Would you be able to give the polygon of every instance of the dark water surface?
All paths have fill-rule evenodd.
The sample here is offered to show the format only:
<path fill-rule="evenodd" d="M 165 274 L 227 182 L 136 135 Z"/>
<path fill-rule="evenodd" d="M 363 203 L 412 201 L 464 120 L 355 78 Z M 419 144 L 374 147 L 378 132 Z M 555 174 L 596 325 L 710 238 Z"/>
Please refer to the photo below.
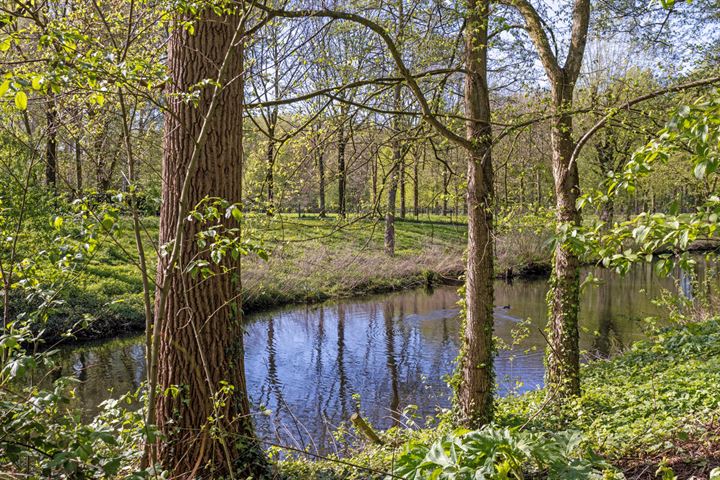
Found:
<path fill-rule="evenodd" d="M 417 405 L 417 414 L 423 417 L 449 405 L 450 392 L 444 379 L 451 373 L 458 346 L 457 287 L 439 287 L 433 291 L 415 290 L 313 306 L 295 306 L 249 316 L 245 340 L 248 389 L 253 405 L 266 407 L 270 414 L 258 414 L 256 422 L 260 435 L 266 439 L 296 446 L 314 446 L 321 450 L 332 449 L 332 431 L 360 407 L 362 414 L 380 428 L 389 427 L 399 419 L 395 413 L 409 405 Z M 659 313 L 651 301 L 664 288 L 672 288 L 673 279 L 654 277 L 650 265 L 635 269 L 624 278 L 602 269 L 587 270 L 603 281 L 600 286 L 587 287 L 582 297 L 581 316 L 581 346 L 589 356 L 605 356 L 643 337 L 642 317 Z M 529 335 L 519 346 L 498 352 L 496 371 L 501 395 L 538 388 L 543 384 L 543 349 L 545 341 L 540 331 L 545 324 L 547 279 L 496 283 L 495 334 L 509 344 L 521 321 L 530 319 Z M 75 376 L 82 381 L 77 388 L 80 403 L 88 414 L 95 412 L 98 402 L 139 387 L 145 376 L 144 352 L 141 336 L 93 344 L 62 352 L 63 374 Z"/>

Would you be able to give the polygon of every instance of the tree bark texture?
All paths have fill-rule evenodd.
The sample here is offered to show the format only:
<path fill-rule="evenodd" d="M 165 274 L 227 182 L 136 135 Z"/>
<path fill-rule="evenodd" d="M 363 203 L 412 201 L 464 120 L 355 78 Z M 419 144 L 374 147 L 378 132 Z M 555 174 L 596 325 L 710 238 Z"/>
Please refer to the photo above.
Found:
<path fill-rule="evenodd" d="M 490 422 L 493 414 L 494 377 L 493 366 L 493 340 L 494 266 L 492 234 L 493 224 L 493 174 L 491 156 L 492 139 L 491 134 L 489 93 L 487 81 L 487 37 L 488 17 L 490 4 L 488 0 L 469 0 L 468 5 L 466 39 L 465 116 L 469 119 L 466 123 L 466 134 L 473 146 L 468 152 L 468 178 L 467 196 L 468 218 L 468 242 L 465 302 L 466 313 L 463 325 L 461 347 L 458 365 L 459 375 L 456 396 L 459 422 L 470 428 L 476 428 Z"/>
<path fill-rule="evenodd" d="M 548 337 L 549 343 L 546 362 L 546 384 L 549 394 L 559 398 L 580 394 L 579 363 L 579 336 L 578 323 L 580 280 L 580 264 L 578 256 L 565 245 L 559 242 L 555 250 L 550 295 L 550 313 L 548 323 Z M 580 213 L 576 205 L 579 194 L 579 180 L 577 162 L 570 162 L 574 148 L 574 142 L 572 136 L 572 116 L 566 113 L 572 104 L 572 93 L 574 85 L 565 84 L 556 87 L 554 93 L 554 108 L 556 115 L 552 123 L 551 137 L 553 174 L 555 180 L 556 214 L 558 225 L 568 224 L 580 225 Z"/>
<path fill-rule="evenodd" d="M 194 149 L 211 102 L 213 88 L 203 88 L 197 107 L 171 95 L 168 102 L 169 113 L 165 115 L 162 204 L 160 218 L 160 245 L 171 245 L 175 238 L 177 221 L 183 221 L 184 239 L 177 266 L 167 271 L 168 256 L 160 256 L 157 285 L 169 284 L 163 317 L 158 318 L 162 296 L 156 293 L 155 313 L 159 328 L 158 381 L 159 395 L 155 405 L 158 428 L 163 436 L 157 447 L 159 461 L 177 478 L 218 478 L 232 470 L 248 473 L 261 455 L 255 441 L 246 390 L 243 355 L 243 335 L 240 310 L 241 298 L 239 262 L 226 262 L 213 268 L 216 274 L 206 279 L 185 272 L 190 261 L 210 257 L 197 243 L 196 235 L 201 228 L 198 223 L 179 218 L 181 211 L 180 199 L 185 175 L 190 175 L 190 190 L 184 207 L 191 210 L 207 196 L 222 198 L 234 203 L 241 201 L 242 167 L 242 116 L 243 86 L 242 82 L 243 54 L 241 45 L 230 45 L 238 27 L 239 17 L 229 14 L 222 17 L 203 11 L 192 36 L 185 28 L 174 29 L 169 40 L 168 63 L 171 76 L 170 92 L 185 93 L 204 79 L 218 79 L 220 66 L 231 48 L 215 110 L 208 117 L 206 142 L 200 143 L 195 171 L 188 172 Z M 176 388 L 177 394 L 166 393 Z"/>

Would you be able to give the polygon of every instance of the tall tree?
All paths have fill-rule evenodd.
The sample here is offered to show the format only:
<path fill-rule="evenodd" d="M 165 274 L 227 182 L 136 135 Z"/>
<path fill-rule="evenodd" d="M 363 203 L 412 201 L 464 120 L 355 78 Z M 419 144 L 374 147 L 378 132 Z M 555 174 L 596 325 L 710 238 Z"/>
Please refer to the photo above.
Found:
<path fill-rule="evenodd" d="M 572 159 L 575 146 L 573 136 L 573 96 L 583 60 L 590 18 L 590 0 L 575 0 L 572 11 L 572 26 L 568 51 L 565 62 L 561 64 L 546 31 L 547 19 L 543 19 L 533 5 L 527 0 L 502 0 L 506 4 L 512 6 L 523 16 L 527 31 L 535 47 L 551 86 L 551 137 L 552 165 L 555 184 L 556 212 L 557 221 L 560 226 L 569 224 L 579 226 L 581 218 L 577 203 L 580 191 L 577 162 Z M 578 320 L 580 285 L 579 257 L 562 242 L 558 242 L 554 253 L 549 316 L 548 322 L 549 342 L 547 354 L 546 385 L 549 391 L 558 398 L 580 394 L 579 363 L 579 339 Z"/>
<path fill-rule="evenodd" d="M 468 243 L 465 290 L 466 317 L 463 323 L 462 342 L 458 368 L 457 404 L 461 422 L 473 429 L 490 421 L 493 414 L 493 396 L 494 392 L 493 351 L 494 258 L 493 241 L 493 170 L 491 154 L 492 140 L 490 100 L 487 73 L 488 28 L 490 0 L 469 0 L 466 13 L 464 104 L 465 108 L 467 148 L 467 177 Z"/>
<path fill-rule="evenodd" d="M 394 137 L 392 141 L 392 162 L 390 168 L 387 201 L 387 208 L 385 218 L 384 244 L 386 256 L 395 256 L 395 222 L 398 187 L 402 179 L 402 174 L 404 151 L 401 138 L 402 115 L 394 114 L 392 120 L 392 133 Z M 395 19 L 396 24 L 395 41 L 398 49 L 401 49 L 404 38 L 404 27 L 406 22 L 403 5 L 404 0 L 398 0 Z M 399 83 L 394 86 L 393 93 L 393 108 L 396 112 L 402 110 L 402 87 Z M 401 189 L 402 207 L 401 211 L 404 218 L 404 193 Z"/>
<path fill-rule="evenodd" d="M 241 287 L 238 262 L 227 260 L 213 266 L 213 275 L 204 279 L 188 272 L 189 262 L 199 259 L 209 260 L 207 249 L 201 249 L 195 239 L 201 226 L 187 219 L 188 212 L 206 197 L 218 197 L 234 203 L 241 200 L 242 154 L 243 53 L 242 48 L 240 6 L 221 12 L 207 8 L 199 13 L 192 33 L 185 28 L 175 28 L 169 38 L 168 63 L 170 73 L 168 113 L 165 117 L 162 206 L 160 216 L 160 244 L 172 251 L 159 259 L 155 313 L 159 343 L 156 363 L 151 360 L 151 368 L 156 371 L 160 394 L 155 403 L 157 425 L 162 434 L 157 446 L 157 458 L 174 476 L 184 478 L 224 476 L 235 470 L 250 474 L 253 470 L 252 460 L 261 455 L 254 439 L 246 390 L 243 355 L 243 334 L 239 309 Z M 215 80 L 218 86 L 201 89 L 195 103 L 184 101 L 182 96 L 206 80 Z M 222 223 L 231 226 L 235 220 L 223 218 Z"/>

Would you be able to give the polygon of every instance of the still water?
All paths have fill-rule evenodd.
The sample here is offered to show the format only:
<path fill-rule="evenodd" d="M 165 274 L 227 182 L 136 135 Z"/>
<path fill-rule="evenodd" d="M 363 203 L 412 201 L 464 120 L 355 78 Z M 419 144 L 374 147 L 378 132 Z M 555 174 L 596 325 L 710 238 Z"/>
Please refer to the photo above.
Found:
<path fill-rule="evenodd" d="M 450 392 L 445 379 L 451 373 L 458 346 L 458 312 L 456 287 L 445 286 L 432 291 L 416 290 L 312 306 L 297 306 L 260 313 L 249 317 L 245 339 L 248 392 L 255 407 L 270 412 L 256 416 L 257 432 L 268 441 L 325 451 L 333 449 L 332 432 L 358 410 L 377 427 L 386 428 L 403 419 L 397 412 L 413 404 L 421 418 L 449 405 Z M 643 317 L 660 313 L 651 301 L 665 288 L 673 288 L 672 278 L 656 278 L 650 265 L 637 268 L 623 278 L 601 268 L 588 270 L 602 281 L 601 285 L 587 287 L 582 295 L 581 316 L 581 346 L 588 356 L 606 356 L 643 337 Z M 499 394 L 506 395 L 538 388 L 543 384 L 543 349 L 545 341 L 541 333 L 545 322 L 547 279 L 496 283 L 496 335 L 510 345 L 521 321 L 529 319 L 527 337 L 518 345 L 499 351 L 496 366 Z M 141 336 L 87 345 L 62 352 L 63 374 L 76 376 L 81 382 L 77 388 L 80 404 L 91 415 L 100 401 L 137 388 L 145 377 L 144 352 Z"/>

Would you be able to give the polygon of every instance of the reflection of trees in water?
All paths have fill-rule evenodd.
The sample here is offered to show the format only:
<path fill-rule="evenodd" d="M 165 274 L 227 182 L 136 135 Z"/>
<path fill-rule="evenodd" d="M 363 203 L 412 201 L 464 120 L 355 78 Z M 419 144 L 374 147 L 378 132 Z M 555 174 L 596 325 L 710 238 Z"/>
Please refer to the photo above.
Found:
<path fill-rule="evenodd" d="M 275 433 L 279 440 L 283 437 L 279 431 L 284 430 L 290 438 L 295 438 L 300 448 L 305 448 L 305 441 L 307 432 L 306 428 L 291 410 L 291 406 L 286 401 L 283 392 L 283 386 L 279 376 L 278 362 L 277 357 L 278 353 L 277 340 L 275 328 L 275 317 L 269 316 L 267 324 L 267 343 L 268 363 L 266 384 L 267 388 L 261 389 L 261 399 L 264 393 L 267 399 L 267 404 L 271 404 L 271 396 L 273 396 L 275 409 L 273 413 L 273 418 L 275 429 Z M 282 422 L 285 422 L 291 422 L 291 426 Z M 289 431 L 292 427 L 293 432 Z"/>
<path fill-rule="evenodd" d="M 317 430 L 318 439 L 317 440 L 319 444 L 323 445 L 327 443 L 328 435 L 328 430 L 330 426 L 323 421 L 326 416 L 327 406 L 327 402 L 329 402 L 331 395 L 326 398 L 324 397 L 325 389 L 323 374 L 323 347 L 326 339 L 325 326 L 325 311 L 322 305 L 317 310 L 317 332 L 314 343 L 315 367 L 315 402 L 317 406 L 315 410 L 315 423 L 320 426 Z M 311 403 L 314 399 L 308 399 Z"/>
<path fill-rule="evenodd" d="M 598 300 L 597 312 L 598 322 L 597 334 L 594 338 L 592 348 L 601 357 L 606 358 L 611 354 L 612 348 L 614 343 L 621 347 L 622 343 L 619 333 L 616 330 L 613 317 L 613 296 L 608 284 L 599 285 L 597 294 Z"/>
<path fill-rule="evenodd" d="M 325 316 L 324 307 L 320 306 L 317 311 L 318 312 L 317 333 L 315 340 L 314 352 L 316 356 L 315 363 L 315 371 L 318 379 L 322 378 L 322 349 L 325 339 Z"/>
<path fill-rule="evenodd" d="M 378 310 L 379 302 L 373 302 L 368 306 L 369 310 L 369 320 L 367 328 L 365 329 L 366 335 L 365 350 L 363 364 L 363 374 L 367 376 L 372 375 L 373 367 L 373 350 L 375 346 L 375 338 L 378 327 L 377 323 L 378 315 Z"/>
<path fill-rule="evenodd" d="M 399 404 L 400 406 L 398 379 L 398 369 L 395 356 L 394 319 L 394 305 L 392 299 L 384 303 L 384 321 L 386 344 L 386 364 L 390 375 L 391 385 L 390 413 L 394 427 L 399 424 Z M 400 318 L 398 323 L 402 323 L 402 318 Z M 401 308 L 401 317 L 402 315 L 402 306 Z"/>
<path fill-rule="evenodd" d="M 345 310 L 343 304 L 338 304 L 337 313 L 337 348 L 338 392 L 338 396 L 341 408 L 341 414 L 342 418 L 348 418 L 347 397 L 347 376 L 345 366 Z"/>
<path fill-rule="evenodd" d="M 269 407 L 273 407 L 273 421 L 276 435 L 279 437 L 279 432 L 284 402 L 278 373 L 277 360 L 277 351 L 275 335 L 275 318 L 270 315 L 267 319 L 267 337 L 266 350 L 268 357 L 266 378 L 260 390 L 259 402 Z"/>

